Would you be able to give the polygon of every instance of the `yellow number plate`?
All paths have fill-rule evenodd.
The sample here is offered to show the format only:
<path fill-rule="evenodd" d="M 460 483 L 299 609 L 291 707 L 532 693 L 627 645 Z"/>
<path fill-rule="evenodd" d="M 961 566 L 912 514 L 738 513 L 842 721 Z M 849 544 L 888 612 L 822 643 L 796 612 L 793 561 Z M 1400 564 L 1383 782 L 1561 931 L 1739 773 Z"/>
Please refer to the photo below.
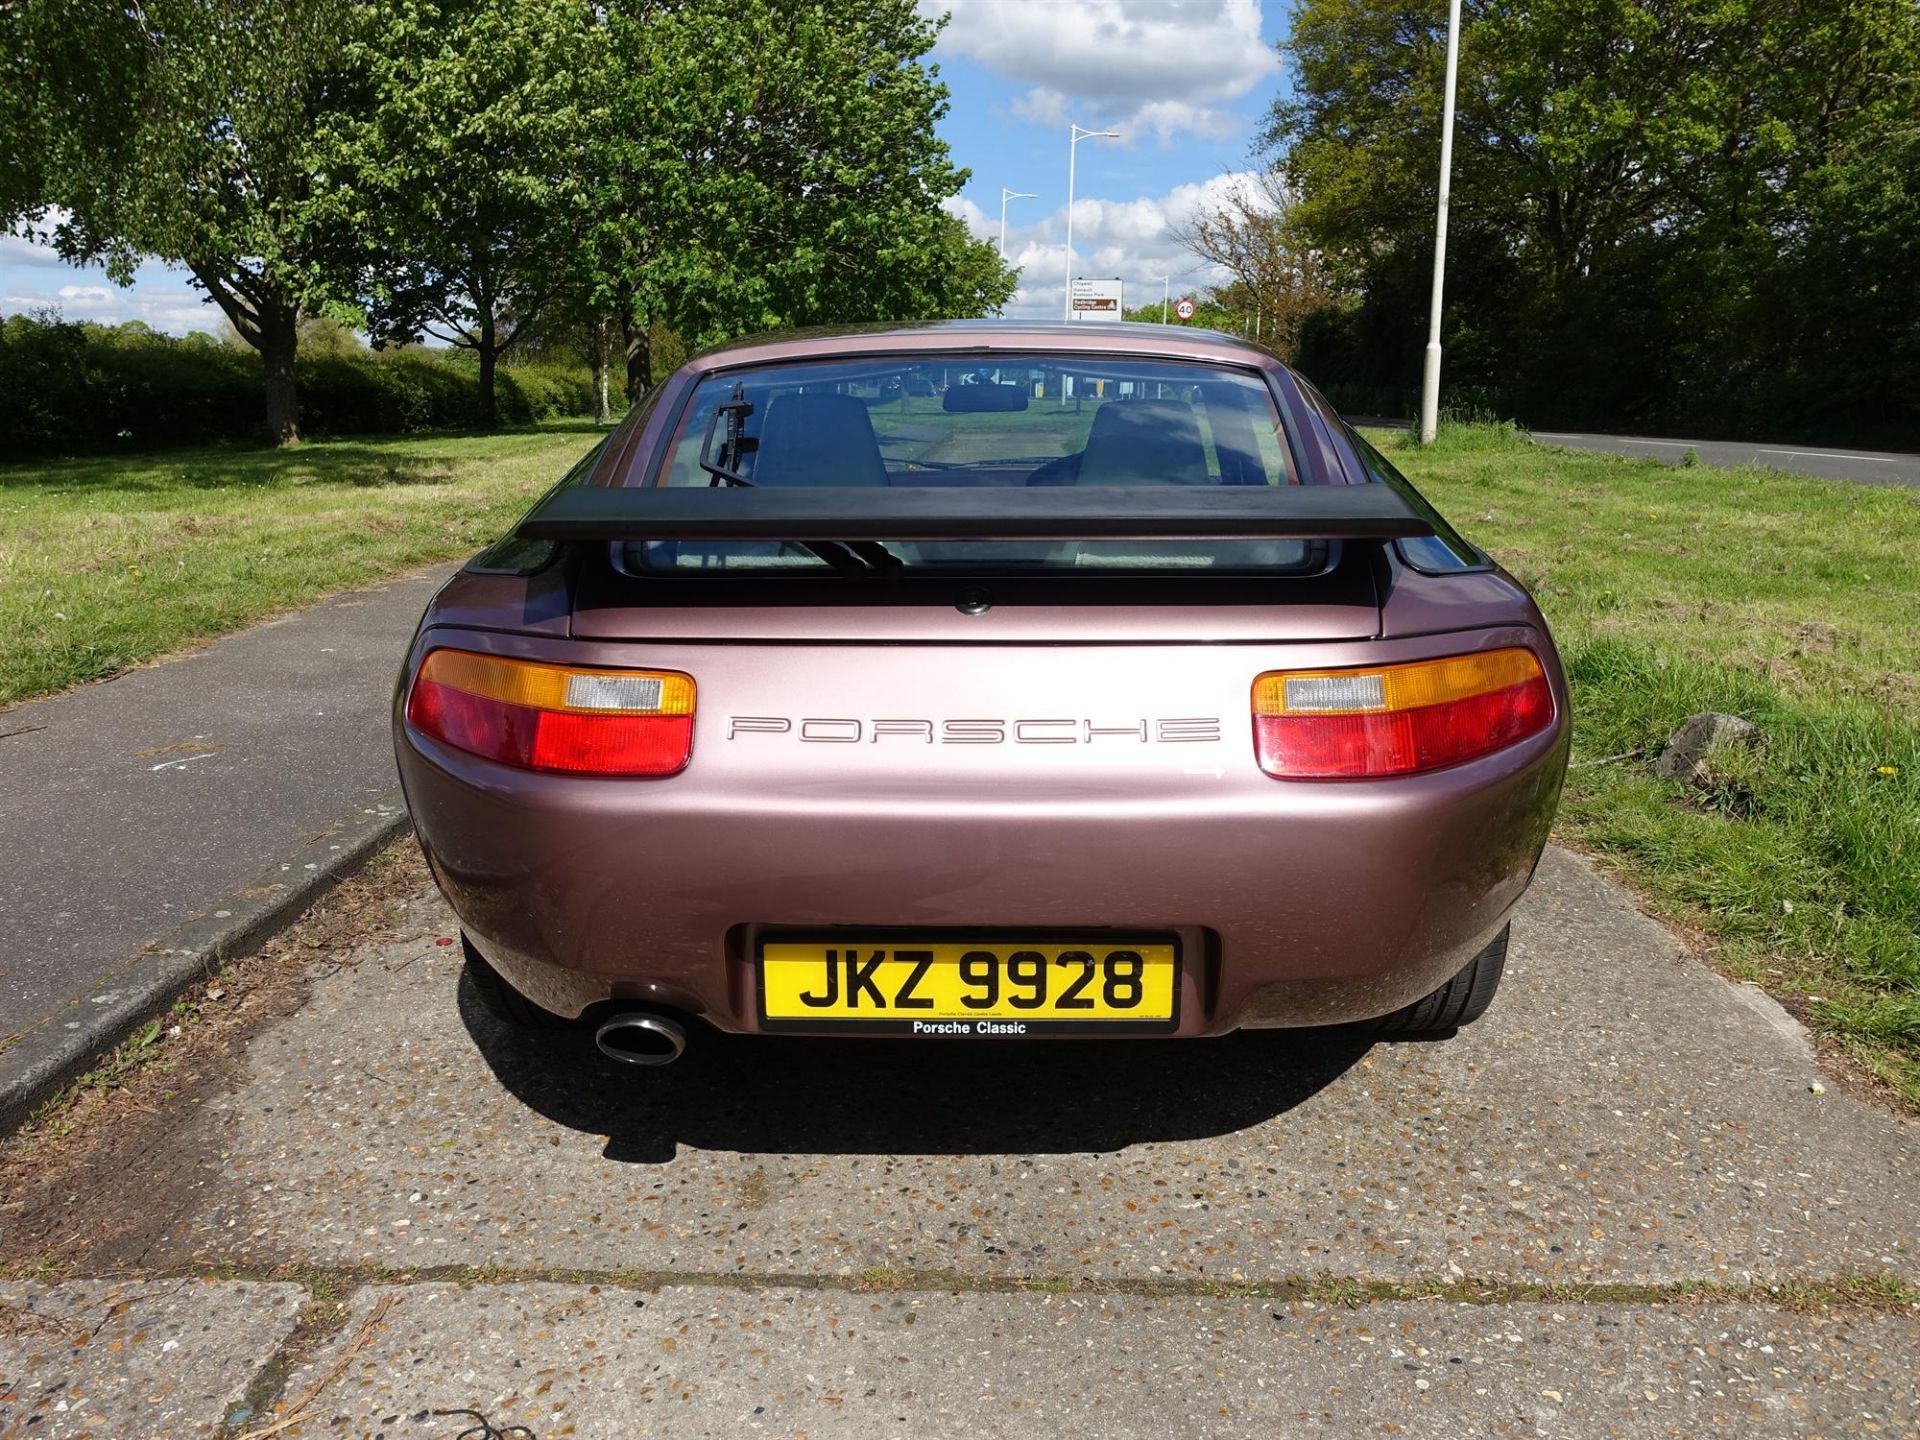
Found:
<path fill-rule="evenodd" d="M 1087 1029 L 1168 1031 L 1177 1023 L 1179 953 L 1169 939 L 1077 939 L 1039 941 L 924 941 L 888 936 L 850 941 L 842 935 L 831 940 L 768 939 L 759 948 L 759 982 L 762 1025 L 772 1030 L 873 1030 L 916 1035 L 1014 1035 Z"/>

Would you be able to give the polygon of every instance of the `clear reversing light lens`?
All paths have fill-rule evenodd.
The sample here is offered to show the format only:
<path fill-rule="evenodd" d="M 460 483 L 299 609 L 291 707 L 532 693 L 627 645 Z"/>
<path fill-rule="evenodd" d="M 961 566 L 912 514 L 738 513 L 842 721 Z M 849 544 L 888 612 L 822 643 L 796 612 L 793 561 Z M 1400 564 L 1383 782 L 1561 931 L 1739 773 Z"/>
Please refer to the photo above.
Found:
<path fill-rule="evenodd" d="M 430 651 L 420 667 L 407 703 L 407 720 L 416 730 L 461 750 L 524 769 L 588 775 L 658 777 L 683 770 L 690 755 L 696 687 L 686 674 L 568 667 L 449 649 Z"/>
<path fill-rule="evenodd" d="M 656 712 L 660 709 L 665 680 L 657 675 L 613 675 L 602 673 L 570 673 L 567 678 L 565 701 L 569 707 L 595 711 L 620 710 Z"/>
<path fill-rule="evenodd" d="M 1334 713 L 1350 711 L 1377 711 L 1386 709 L 1384 678 L 1377 674 L 1352 675 L 1310 675 L 1285 677 L 1283 691 L 1285 713 Z"/>
<path fill-rule="evenodd" d="M 1253 692 L 1255 750 L 1261 769 L 1279 779 L 1362 778 L 1410 774 L 1463 763 L 1522 741 L 1550 727 L 1554 713 L 1553 697 L 1538 658 L 1529 649 L 1511 648 L 1437 660 L 1363 669 L 1266 673 L 1256 679 Z"/>

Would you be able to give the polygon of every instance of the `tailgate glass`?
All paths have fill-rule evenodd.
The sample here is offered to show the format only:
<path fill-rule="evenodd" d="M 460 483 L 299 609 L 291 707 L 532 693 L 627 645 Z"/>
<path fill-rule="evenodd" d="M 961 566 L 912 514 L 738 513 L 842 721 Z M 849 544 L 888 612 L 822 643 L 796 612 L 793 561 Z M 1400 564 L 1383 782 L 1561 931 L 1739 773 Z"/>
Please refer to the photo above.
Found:
<path fill-rule="evenodd" d="M 1299 472 L 1271 391 L 1257 372 L 1199 364 L 1095 356 L 1026 355 L 985 363 L 978 357 L 885 357 L 793 363 L 713 376 L 698 385 L 678 426 L 661 484 L 676 486 L 1227 486 L 1298 484 Z M 922 572 L 1317 572 L 1325 567 L 1328 545 L 1316 540 L 1099 541 L 1056 543 L 985 541 L 887 542 L 905 569 Z M 624 547 L 625 568 L 637 573 L 822 571 L 828 564 L 804 547 L 778 542 L 635 542 Z"/>

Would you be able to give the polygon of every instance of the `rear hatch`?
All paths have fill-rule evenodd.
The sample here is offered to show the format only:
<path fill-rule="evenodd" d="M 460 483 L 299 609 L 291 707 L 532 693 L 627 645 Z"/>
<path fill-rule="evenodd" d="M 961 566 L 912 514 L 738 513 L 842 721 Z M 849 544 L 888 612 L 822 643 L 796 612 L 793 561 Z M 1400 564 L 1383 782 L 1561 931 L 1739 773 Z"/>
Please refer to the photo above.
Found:
<path fill-rule="evenodd" d="M 1379 541 L 1431 533 L 1430 521 L 1389 486 L 1310 483 L 1297 428 L 1267 377 L 1244 368 L 1122 357 L 1029 355 L 994 359 L 839 357 L 714 373 L 697 384 L 642 484 L 573 486 L 556 491 L 520 526 L 521 537 L 580 545 L 571 634 L 602 647 L 598 663 L 685 669 L 699 686 L 694 738 L 702 770 L 728 755 L 786 753 L 788 777 L 1035 775 L 1061 786 L 1209 764 L 1227 735 L 1245 759 L 1251 684 L 1264 669 L 1356 662 L 1352 649 L 1380 636 Z"/>

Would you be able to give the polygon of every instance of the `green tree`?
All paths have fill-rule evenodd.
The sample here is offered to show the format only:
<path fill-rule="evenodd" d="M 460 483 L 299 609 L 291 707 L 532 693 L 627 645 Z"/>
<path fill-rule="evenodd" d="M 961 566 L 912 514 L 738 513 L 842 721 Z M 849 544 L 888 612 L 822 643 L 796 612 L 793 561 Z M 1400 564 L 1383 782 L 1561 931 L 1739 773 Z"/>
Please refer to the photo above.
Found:
<path fill-rule="evenodd" d="M 425 334 L 475 353 L 483 422 L 495 423 L 495 368 L 522 328 L 536 321 L 574 279 L 588 219 L 587 142 L 607 122 L 596 97 L 607 76 L 606 32 L 584 0 L 383 0 L 360 10 L 345 59 L 372 100 L 367 109 L 333 115 L 319 142 L 334 182 L 335 222 L 363 239 L 360 285 L 370 333 L 377 346 Z"/>
<path fill-rule="evenodd" d="M 1012 296 L 1012 278 L 991 246 L 973 240 L 940 205 L 966 182 L 934 128 L 947 109 L 947 91 L 925 59 L 939 31 L 909 0 L 782 0 L 750 5 L 730 0 L 687 0 L 669 5 L 618 0 L 607 9 L 612 54 L 606 125 L 589 149 L 600 188 L 591 243 L 598 294 L 626 323 L 629 392 L 644 388 L 652 373 L 647 326 L 664 320 L 692 345 L 759 330 L 799 325 L 985 314 Z"/>
<path fill-rule="evenodd" d="M 1797 87 L 1760 83 L 1762 70 L 1805 61 L 1807 6 L 1764 0 L 1465 0 L 1452 221 L 1464 235 L 1489 230 L 1526 245 L 1529 269 L 1557 288 L 1657 221 L 1688 220 L 1737 204 L 1792 151 L 1794 124 L 1776 108 L 1783 99 L 1798 107 Z M 1363 271 L 1380 247 L 1398 248 L 1430 226 L 1438 153 L 1445 15 L 1441 0 L 1389 6 L 1374 0 L 1309 0 L 1282 46 L 1297 74 L 1294 94 L 1274 103 L 1266 138 L 1285 153 L 1285 175 L 1300 194 L 1296 217 L 1336 262 Z"/>
<path fill-rule="evenodd" d="M 31 183 L 32 201 L 0 212 L 13 223 L 52 208 L 61 217 L 52 243 L 70 261 L 102 263 L 124 285 L 143 255 L 185 266 L 264 363 L 267 433 L 280 444 L 300 436 L 294 364 L 300 312 L 321 309 L 340 295 L 340 239 L 324 225 L 326 181 L 315 161 L 314 134 L 339 108 L 354 103 L 337 63 L 345 0 L 150 0 L 127 6 L 106 0 L 22 0 L 9 12 L 8 78 L 30 77 L 12 103 L 29 118 L 0 124 L 30 126 L 40 146 L 33 172 L 7 184 Z"/>
<path fill-rule="evenodd" d="M 34 54 L 28 43 L 34 27 L 25 5 L 0 5 L 0 235 L 40 212 L 45 190 L 40 166 L 46 143 L 41 127 L 43 108 L 35 103 L 40 78 L 33 72 Z"/>
<path fill-rule="evenodd" d="M 1834 246 L 1867 263 L 1832 227 L 1848 196 L 1867 193 L 1838 177 L 1864 174 L 1914 107 L 1920 6 L 1893 0 L 1465 0 L 1448 261 L 1447 367 L 1450 380 L 1494 387 L 1528 417 L 1587 423 L 1691 423 L 1719 429 L 1832 427 L 1784 377 L 1800 371 L 1810 331 L 1784 323 L 1800 297 L 1825 293 Z M 1305 0 L 1282 47 L 1296 84 L 1271 110 L 1267 138 L 1297 199 L 1292 222 L 1358 303 L 1325 309 L 1302 331 L 1305 360 L 1327 378 L 1410 389 L 1424 329 L 1439 137 L 1445 14 L 1441 0 Z M 1882 308 L 1863 320 L 1865 338 L 1912 323 Z M 1872 425 L 1871 411 L 1856 404 L 1846 425 Z"/>

